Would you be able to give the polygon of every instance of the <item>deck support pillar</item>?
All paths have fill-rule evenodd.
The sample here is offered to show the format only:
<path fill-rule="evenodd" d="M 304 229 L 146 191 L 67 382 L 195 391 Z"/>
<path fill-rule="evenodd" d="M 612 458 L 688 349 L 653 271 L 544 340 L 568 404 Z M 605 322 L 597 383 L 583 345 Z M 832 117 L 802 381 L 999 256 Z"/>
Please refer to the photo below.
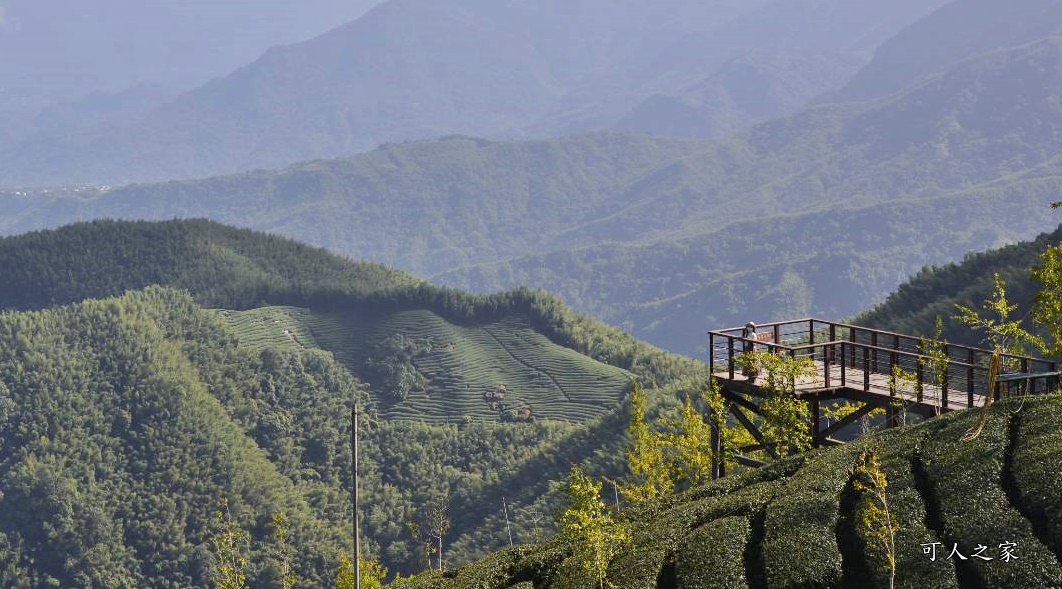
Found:
<path fill-rule="evenodd" d="M 817 399 L 813 399 L 809 402 L 811 415 L 810 432 L 813 446 L 819 447 L 820 430 L 821 412 L 820 401 Z"/>

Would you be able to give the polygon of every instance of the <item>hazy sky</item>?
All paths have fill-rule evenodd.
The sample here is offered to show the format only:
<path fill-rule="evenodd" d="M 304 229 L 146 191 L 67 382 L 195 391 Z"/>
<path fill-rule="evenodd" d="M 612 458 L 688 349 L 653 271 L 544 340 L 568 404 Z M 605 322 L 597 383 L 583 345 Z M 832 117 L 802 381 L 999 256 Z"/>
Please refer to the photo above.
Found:
<path fill-rule="evenodd" d="M 92 91 L 116 91 L 139 83 L 159 83 L 179 89 L 192 87 L 252 61 L 270 46 L 305 40 L 354 19 L 382 0 L 0 0 L 0 86 L 10 96 L 85 94 Z"/>

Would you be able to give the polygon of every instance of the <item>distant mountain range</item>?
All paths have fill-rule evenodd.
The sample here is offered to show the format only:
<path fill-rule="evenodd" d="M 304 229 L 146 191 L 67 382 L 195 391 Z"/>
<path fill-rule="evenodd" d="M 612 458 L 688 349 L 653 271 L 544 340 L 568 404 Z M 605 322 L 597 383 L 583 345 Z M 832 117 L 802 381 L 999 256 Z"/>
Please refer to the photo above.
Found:
<path fill-rule="evenodd" d="M 232 0 L 225 2 L 192 0 L 176 3 L 160 0 L 108 0 L 99 4 L 74 0 L 3 0 L 0 4 L 0 113 L 17 109 L 31 114 L 43 106 L 75 100 L 93 93 L 113 94 L 138 85 L 160 85 L 181 90 L 193 88 L 251 61 L 271 46 L 300 42 L 359 17 L 382 0 Z"/>
<path fill-rule="evenodd" d="M 564 296 L 571 304 L 672 350 L 697 354 L 701 331 L 711 325 L 811 312 L 843 317 L 871 305 L 921 266 L 1026 237 L 1055 226 L 1045 207 L 1062 189 L 1056 166 L 1062 147 L 1062 39 L 1054 38 L 984 55 L 900 93 L 874 101 L 817 107 L 717 142 L 602 132 L 546 141 L 500 143 L 464 138 L 391 145 L 348 160 L 312 162 L 276 172 L 261 171 L 200 181 L 139 185 L 97 193 L 9 195 L 2 200 L 0 226 L 7 234 L 87 218 L 115 216 L 160 219 L 200 215 L 285 234 L 352 255 L 386 263 L 452 285 L 485 292 L 522 285 L 547 288 Z"/>
<path fill-rule="evenodd" d="M 300 44 L 272 48 L 253 63 L 157 106 L 63 128 L 29 125 L 5 141 L 0 135 L 0 186 L 106 183 L 198 177 L 264 167 L 277 167 L 312 158 L 345 156 L 386 143 L 458 133 L 496 138 L 550 135 L 616 127 L 717 137 L 771 117 L 792 113 L 816 95 L 840 87 L 881 42 L 945 1 L 766 0 L 717 2 L 626 0 L 551 0 L 540 2 L 390 0 L 356 21 Z M 696 125 L 682 126 L 682 116 L 694 118 Z"/>

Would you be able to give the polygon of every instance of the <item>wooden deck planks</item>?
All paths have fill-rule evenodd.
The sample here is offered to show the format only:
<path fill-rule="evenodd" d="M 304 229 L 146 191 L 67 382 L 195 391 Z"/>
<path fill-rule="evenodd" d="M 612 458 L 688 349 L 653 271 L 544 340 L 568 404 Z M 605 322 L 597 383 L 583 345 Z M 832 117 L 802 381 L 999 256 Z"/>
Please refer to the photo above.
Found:
<path fill-rule="evenodd" d="M 796 383 L 797 396 L 809 396 L 831 390 L 845 389 L 869 393 L 881 398 L 883 403 L 892 398 L 889 385 L 890 375 L 877 372 L 870 372 L 869 387 L 865 387 L 865 372 L 860 368 L 845 367 L 843 382 L 841 367 L 835 363 L 830 364 L 830 387 L 826 386 L 824 362 L 817 360 L 815 363 L 817 370 L 816 376 L 802 379 Z M 905 401 L 931 407 L 942 407 L 942 392 L 939 386 L 925 384 L 920 401 L 916 392 L 909 390 L 899 392 L 896 397 L 901 398 Z M 964 390 L 948 387 L 948 410 L 968 408 L 968 393 Z M 729 371 L 716 371 L 714 376 L 724 382 L 730 381 Z M 984 406 L 985 395 L 975 393 L 973 397 L 975 407 Z M 749 379 L 736 370 L 732 382 L 747 383 Z M 751 385 L 758 386 L 763 383 L 763 378 L 759 378 Z"/>

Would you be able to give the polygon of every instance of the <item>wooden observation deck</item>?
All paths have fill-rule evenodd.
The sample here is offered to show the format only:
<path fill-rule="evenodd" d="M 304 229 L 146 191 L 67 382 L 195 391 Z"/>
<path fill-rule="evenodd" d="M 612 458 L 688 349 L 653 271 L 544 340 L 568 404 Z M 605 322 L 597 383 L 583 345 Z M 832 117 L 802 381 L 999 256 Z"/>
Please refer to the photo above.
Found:
<path fill-rule="evenodd" d="M 760 414 L 754 400 L 767 395 L 764 377 L 751 378 L 743 373 L 737 357 L 749 350 L 766 351 L 794 358 L 811 357 L 816 368 L 816 375 L 794 382 L 796 395 L 810 404 L 812 444 L 841 443 L 832 436 L 875 409 L 886 409 L 888 425 L 898 425 L 898 403 L 905 411 L 928 417 L 954 410 L 983 406 L 986 400 L 991 350 L 940 342 L 941 349 L 948 359 L 940 379 L 935 373 L 924 339 L 912 336 L 812 318 L 757 325 L 757 340 L 745 339 L 743 327 L 708 331 L 708 361 L 734 416 L 761 444 L 742 450 L 771 450 L 764 447 L 762 436 L 745 411 Z M 1001 355 L 1003 369 L 991 394 L 997 399 L 1018 392 L 1037 393 L 1059 387 L 1058 363 L 1027 356 Z M 823 427 L 819 403 L 835 399 L 844 399 L 864 403 L 859 409 L 845 418 Z M 895 366 L 914 376 L 911 382 L 899 387 L 892 376 Z M 758 466 L 759 461 L 739 455 L 738 462 Z"/>

